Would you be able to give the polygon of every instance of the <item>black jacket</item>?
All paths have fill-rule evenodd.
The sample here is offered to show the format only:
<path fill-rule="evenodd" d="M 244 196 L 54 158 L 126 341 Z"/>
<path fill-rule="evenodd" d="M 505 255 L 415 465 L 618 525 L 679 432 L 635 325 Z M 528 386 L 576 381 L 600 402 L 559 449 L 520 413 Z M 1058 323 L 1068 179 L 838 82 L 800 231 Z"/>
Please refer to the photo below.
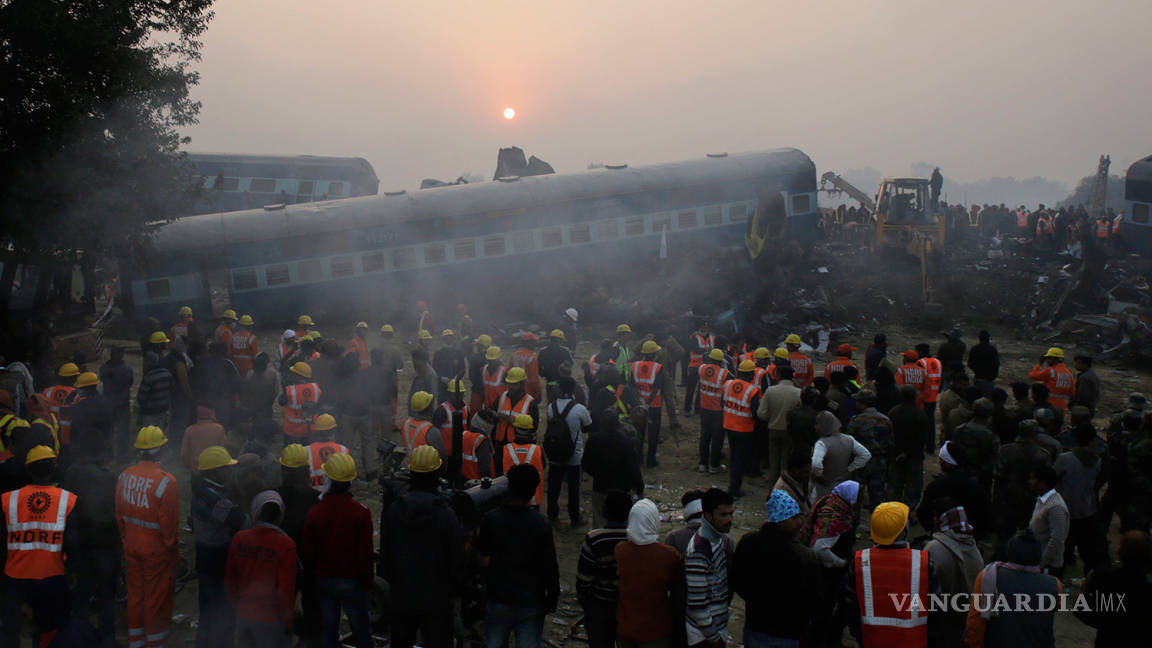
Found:
<path fill-rule="evenodd" d="M 64 473 L 61 482 L 61 487 L 77 495 L 76 503 L 69 521 L 76 525 L 84 541 L 84 548 L 102 548 L 117 547 L 119 543 L 119 531 L 116 520 L 115 499 L 117 476 L 99 463 L 92 454 L 81 454 Z"/>
<path fill-rule="evenodd" d="M 280 526 L 291 539 L 299 546 L 302 540 L 305 521 L 310 510 L 318 501 L 319 493 L 305 481 L 299 484 L 286 484 L 277 489 L 284 503 L 284 518 Z"/>
<path fill-rule="evenodd" d="M 611 490 L 632 491 L 639 496 L 643 494 L 644 483 L 640 468 L 640 459 L 634 442 L 615 429 L 597 431 L 590 435 L 586 441 L 581 465 L 584 472 L 588 473 L 593 479 L 593 491 L 605 494 Z"/>
<path fill-rule="evenodd" d="M 923 529 L 930 531 L 935 528 L 934 503 L 941 498 L 951 498 L 964 507 L 968 519 L 975 529 L 975 534 L 981 538 L 991 531 L 989 513 L 990 503 L 988 494 L 974 476 L 962 470 L 954 470 L 949 472 L 942 473 L 926 486 L 919 506 L 916 510 L 916 518 Z"/>
<path fill-rule="evenodd" d="M 539 374 L 547 381 L 556 381 L 559 377 L 559 366 L 564 362 L 573 362 L 572 354 L 568 348 L 558 343 L 550 343 L 541 349 L 538 354 L 539 366 Z"/>
<path fill-rule="evenodd" d="M 486 572 L 487 593 L 490 601 L 516 607 L 541 607 L 547 612 L 555 610 L 559 595 L 559 570 L 551 526 L 544 516 L 526 506 L 507 504 L 483 518 L 478 531 L 476 549 L 480 555 L 489 557 L 490 562 Z"/>
<path fill-rule="evenodd" d="M 110 447 L 112 436 L 113 418 L 112 411 L 107 401 L 102 394 L 93 393 L 84 398 L 75 400 L 73 404 L 65 406 L 64 413 L 71 421 L 71 443 L 83 443 L 85 448 L 93 449 Z M 79 390 L 73 394 L 78 395 Z"/>
<path fill-rule="evenodd" d="M 821 598 L 821 577 L 820 562 L 812 550 L 797 542 L 795 538 L 774 524 L 765 523 L 760 530 L 747 533 L 737 545 L 729 573 L 733 590 L 746 601 L 745 628 L 783 638 L 800 639 L 806 636 Z"/>
<path fill-rule="evenodd" d="M 393 598 L 393 608 L 412 614 L 430 613 L 447 608 L 453 597 L 458 595 L 464 570 L 464 559 L 462 530 L 455 514 L 445 499 L 438 494 L 421 490 L 413 490 L 388 508 L 380 532 L 380 554 L 379 563 L 383 577 L 387 580 L 394 592 L 402 592 L 403 596 Z"/>
<path fill-rule="evenodd" d="M 170 370 L 162 366 L 155 366 L 144 373 L 137 394 L 137 404 L 141 414 L 161 414 L 167 412 L 171 406 L 174 385 L 173 376 Z"/>
<path fill-rule="evenodd" d="M 999 376 L 1000 362 L 998 351 L 995 346 L 990 343 L 978 343 L 969 350 L 968 357 L 968 366 L 972 371 L 976 380 L 994 380 Z"/>

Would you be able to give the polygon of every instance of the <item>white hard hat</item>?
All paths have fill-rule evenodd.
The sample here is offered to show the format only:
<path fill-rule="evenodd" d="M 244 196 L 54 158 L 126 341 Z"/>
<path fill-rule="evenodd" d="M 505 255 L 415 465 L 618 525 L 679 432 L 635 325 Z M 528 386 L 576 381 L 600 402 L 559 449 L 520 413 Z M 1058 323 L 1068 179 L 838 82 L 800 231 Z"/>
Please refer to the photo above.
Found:
<path fill-rule="evenodd" d="M 289 329 L 284 331 L 282 335 L 282 339 L 287 340 L 292 339 L 296 337 L 296 333 L 293 329 Z"/>
<path fill-rule="evenodd" d="M 578 321 L 578 311 L 574 308 L 569 308 L 565 310 L 565 314 L 573 321 Z"/>

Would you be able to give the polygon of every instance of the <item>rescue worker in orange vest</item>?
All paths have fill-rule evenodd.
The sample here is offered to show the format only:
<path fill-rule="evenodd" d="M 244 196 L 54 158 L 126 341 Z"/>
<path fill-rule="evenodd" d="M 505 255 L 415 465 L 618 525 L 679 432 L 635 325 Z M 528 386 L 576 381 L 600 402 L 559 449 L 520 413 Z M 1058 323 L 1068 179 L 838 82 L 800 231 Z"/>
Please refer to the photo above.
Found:
<path fill-rule="evenodd" d="M 1094 226 L 1095 234 L 1098 243 L 1105 244 L 1109 238 L 1111 225 L 1108 218 L 1102 216 L 1097 219 Z"/>
<path fill-rule="evenodd" d="M 232 334 L 228 349 L 228 356 L 235 366 L 239 377 L 243 380 L 251 373 L 254 361 L 259 352 L 257 336 L 252 332 L 254 321 L 250 315 L 245 314 L 239 320 L 239 329 Z"/>
<path fill-rule="evenodd" d="M 519 367 L 523 369 L 527 375 L 526 392 L 539 402 L 542 393 L 540 381 L 539 362 L 535 347 L 539 337 L 529 331 L 521 334 L 521 344 L 508 360 L 508 368 Z"/>
<path fill-rule="evenodd" d="M 919 354 L 914 350 L 906 350 L 902 355 L 904 364 L 897 369 L 895 373 L 896 386 L 910 385 L 917 390 L 917 398 L 916 403 L 918 407 L 922 407 L 927 389 L 927 372 L 924 366 L 919 363 Z"/>
<path fill-rule="evenodd" d="M 534 442 L 536 433 L 536 422 L 531 415 L 524 414 L 517 414 L 514 419 L 512 426 L 515 430 L 513 442 L 504 445 L 502 452 L 502 471 L 506 472 L 516 465 L 527 464 L 533 466 L 542 478 L 529 505 L 537 510 L 543 500 L 544 473 L 547 463 L 543 449 Z"/>
<path fill-rule="evenodd" d="M 439 435 L 431 433 L 436 431 L 431 421 L 433 410 L 436 405 L 435 398 L 430 392 L 422 391 L 417 391 L 410 398 L 410 415 L 401 426 L 401 440 L 407 450 L 407 454 L 410 460 L 413 450 L 417 447 L 424 445 L 433 445 L 439 449 Z"/>
<path fill-rule="evenodd" d="M 494 454 L 491 441 L 487 435 L 466 428 L 463 433 L 462 440 L 461 471 L 462 478 L 466 480 L 477 480 L 487 477 L 495 477 L 494 462 Z"/>
<path fill-rule="evenodd" d="M 362 370 L 370 366 L 370 352 L 366 340 L 368 325 L 365 321 L 356 322 L 354 336 L 350 341 L 343 355 L 356 354 L 359 360 L 359 368 Z"/>
<path fill-rule="evenodd" d="M 751 381 L 756 368 L 752 360 L 743 360 L 737 369 L 737 377 L 724 383 L 723 392 L 723 427 L 729 438 L 732 465 L 730 471 L 729 492 L 734 497 L 742 497 L 744 493 L 741 488 L 744 474 L 758 471 L 753 435 L 761 392 Z"/>
<path fill-rule="evenodd" d="M 495 409 L 501 397 L 507 389 L 505 381 L 508 369 L 502 362 L 502 351 L 500 347 L 490 345 L 485 352 L 486 365 L 482 372 L 482 380 L 484 388 L 483 408 Z"/>
<path fill-rule="evenodd" d="M 315 323 L 310 316 L 305 314 L 298 317 L 297 326 L 295 333 L 298 340 L 302 340 L 309 336 Z"/>
<path fill-rule="evenodd" d="M 1016 212 L 1016 223 L 1018 235 L 1026 236 L 1028 233 L 1030 216 L 1032 216 L 1023 204 Z"/>
<path fill-rule="evenodd" d="M 928 645 L 929 594 L 939 592 L 936 575 L 927 551 L 911 549 L 907 541 L 909 507 L 901 502 L 883 502 L 871 514 L 871 538 L 875 543 L 873 547 L 855 552 L 848 576 L 849 598 L 844 605 L 850 631 L 863 648 L 878 648 L 895 647 L 922 648 Z"/>
<path fill-rule="evenodd" d="M 1064 351 L 1056 346 L 1048 349 L 1046 353 L 1038 364 L 1034 366 L 1028 376 L 1030 381 L 1044 384 L 1049 390 L 1049 401 L 1066 415 L 1071 401 L 1075 395 L 1076 382 L 1074 374 L 1064 363 Z"/>
<path fill-rule="evenodd" d="M 506 372 L 505 381 L 508 390 L 501 395 L 496 406 L 498 420 L 493 441 L 494 452 L 502 456 L 505 444 L 511 443 L 515 437 L 514 421 L 518 415 L 529 415 L 538 427 L 539 418 L 538 403 L 531 395 L 526 392 L 525 383 L 527 379 L 527 375 L 523 368 L 513 367 Z M 500 467 L 500 474 L 503 474 L 503 463 Z M 533 434 L 537 426 L 533 426 Z"/>
<path fill-rule="evenodd" d="M 61 365 L 57 375 L 57 384 L 42 391 L 41 395 L 45 398 L 53 415 L 59 418 L 61 414 L 61 407 L 67 402 L 68 398 L 75 389 L 75 383 L 80 373 L 79 367 L 74 363 L 69 362 Z"/>
<path fill-rule="evenodd" d="M 935 444 L 936 428 L 935 413 L 942 385 L 943 367 L 940 360 L 931 356 L 929 344 L 923 343 L 916 345 L 915 349 L 919 358 L 919 362 L 925 369 L 925 388 L 922 408 L 928 417 L 930 425 L 926 431 L 925 446 L 925 451 L 930 455 L 935 453 Z"/>
<path fill-rule="evenodd" d="M 116 519 L 123 542 L 125 561 L 125 585 L 128 600 L 126 610 L 129 644 L 133 646 L 162 647 L 171 625 L 175 588 L 175 571 L 179 559 L 178 530 L 180 517 L 178 486 L 175 478 L 159 466 L 158 460 L 168 441 L 161 429 L 155 426 L 146 426 L 139 431 L 135 444 L 139 454 L 138 462 L 124 470 L 119 476 L 116 489 Z"/>
<path fill-rule="evenodd" d="M 455 378 L 448 382 L 446 393 L 448 397 L 435 410 L 431 419 L 434 428 L 439 431 L 440 444 L 437 448 L 443 458 L 448 460 L 450 467 L 455 454 L 455 448 L 453 436 L 453 417 L 458 413 L 461 418 L 463 431 L 467 429 L 471 416 L 471 410 L 464 400 L 467 391 L 464 381 L 459 378 Z"/>
<path fill-rule="evenodd" d="M 1039 244 L 1045 247 L 1051 247 L 1054 243 L 1054 235 L 1055 231 L 1052 217 L 1047 211 L 1042 209 L 1037 215 L 1036 228 L 1036 237 Z"/>
<path fill-rule="evenodd" d="M 170 333 L 169 337 L 174 340 L 178 337 L 182 337 L 188 339 L 194 336 L 194 324 L 193 311 L 189 306 L 184 306 L 179 309 L 179 320 L 170 329 Z"/>
<path fill-rule="evenodd" d="M 782 379 L 779 373 L 780 369 L 786 367 L 791 369 L 792 367 L 788 350 L 782 347 L 778 347 L 773 353 L 772 363 L 768 367 L 768 374 L 771 385 L 778 384 Z"/>
<path fill-rule="evenodd" d="M 660 442 L 660 429 L 662 418 L 662 392 L 664 381 L 662 365 L 654 360 L 662 348 L 653 340 L 646 340 L 641 347 L 641 359 L 632 363 L 630 384 L 640 396 L 642 403 L 647 409 L 647 440 L 646 467 L 653 468 L 659 465 L 656 458 L 658 446 Z"/>
<path fill-rule="evenodd" d="M 852 353 L 858 349 L 846 343 L 838 345 L 837 352 L 837 357 L 826 365 L 824 373 L 824 377 L 830 381 L 832 373 L 842 372 L 844 368 L 849 366 L 856 367 L 857 371 L 860 369 L 852 359 Z"/>
<path fill-rule="evenodd" d="M 284 373 L 290 365 L 289 360 L 298 353 L 298 340 L 294 329 L 287 329 L 282 334 L 280 343 L 277 345 L 276 354 L 276 367 L 280 373 Z"/>
<path fill-rule="evenodd" d="M 753 359 L 756 366 L 752 381 L 754 385 L 760 389 L 762 394 L 771 384 L 769 373 L 772 357 L 771 351 L 765 347 L 757 347 L 753 353 Z"/>
<path fill-rule="evenodd" d="M 284 415 L 283 430 L 285 437 L 284 444 L 296 443 L 308 437 L 313 420 L 315 418 L 321 393 L 319 385 L 312 381 L 312 370 L 310 365 L 305 362 L 294 363 L 286 377 L 290 384 L 286 385 L 278 400 L 279 404 L 285 408 Z"/>
<path fill-rule="evenodd" d="M 725 359 L 723 350 L 714 348 L 709 351 L 698 372 L 701 433 L 699 448 L 698 472 L 720 473 L 724 467 L 719 463 L 724 441 L 723 412 L 723 389 L 730 376 L 723 364 Z"/>
<path fill-rule="evenodd" d="M 787 336 L 785 344 L 789 354 L 789 360 L 793 369 L 793 381 L 796 386 L 802 389 L 812 384 L 814 377 L 814 367 L 810 359 L 799 350 L 802 343 L 800 336 L 794 333 Z"/>
<path fill-rule="evenodd" d="M 700 323 L 696 332 L 690 336 L 688 346 L 689 360 L 684 372 L 685 396 L 684 414 L 690 417 L 694 408 L 700 410 L 700 403 L 697 392 L 699 377 L 699 368 L 703 364 L 705 355 L 709 353 L 716 345 L 715 335 L 711 333 L 709 321 L 705 320 Z"/>
<path fill-rule="evenodd" d="M 237 321 L 237 316 L 235 311 L 231 309 L 227 309 L 222 314 L 219 325 L 215 330 L 213 336 L 215 341 L 220 342 L 229 346 Z"/>
<path fill-rule="evenodd" d="M 21 621 L 21 609 L 26 603 L 31 609 L 38 635 L 32 645 L 38 648 L 46 648 L 52 641 L 56 633 L 69 619 L 69 593 L 66 561 L 69 555 L 77 555 L 81 539 L 70 519 L 76 500 L 75 495 L 55 485 L 57 454 L 48 446 L 34 446 L 24 459 L 29 485 L 1 494 L 0 533 L 5 540 L 4 573 L 6 579 L 0 630 L 5 646 L 20 646 L 18 634 Z"/>
<path fill-rule="evenodd" d="M 311 428 L 310 442 L 306 449 L 309 453 L 310 483 L 313 489 L 323 492 L 324 476 L 323 465 L 331 455 L 337 453 L 350 454 L 347 447 L 334 441 L 337 425 L 336 418 L 326 413 L 316 416 Z"/>

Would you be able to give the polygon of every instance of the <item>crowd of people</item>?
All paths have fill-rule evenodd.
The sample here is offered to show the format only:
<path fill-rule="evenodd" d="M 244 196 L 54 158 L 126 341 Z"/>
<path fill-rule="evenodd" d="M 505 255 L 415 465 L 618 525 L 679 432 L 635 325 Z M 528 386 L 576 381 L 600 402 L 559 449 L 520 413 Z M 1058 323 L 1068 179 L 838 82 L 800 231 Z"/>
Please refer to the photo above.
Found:
<path fill-rule="evenodd" d="M 1123 645 L 1144 633 L 1140 611 L 1152 607 L 1148 532 L 1152 517 L 1152 410 L 1138 393 L 1099 430 L 1101 385 L 1086 354 L 1067 367 L 1063 349 L 1051 347 L 1027 375 L 1007 383 L 988 332 L 969 349 L 958 329 L 933 351 L 927 342 L 893 355 L 877 334 L 858 365 L 855 348 L 845 342 L 822 368 L 800 335 L 788 334 L 778 349 L 716 334 L 704 320 L 686 337 L 661 329 L 641 336 L 622 323 L 579 365 L 566 343 L 575 338 L 579 313 L 569 308 L 546 335 L 518 331 L 508 353 L 476 329 L 462 304 L 436 344 L 422 305 L 413 341 L 404 342 L 387 323 L 374 336 L 365 321 L 354 324 L 347 345 L 325 338 L 306 314 L 269 351 L 260 351 L 252 317 L 228 311 L 208 330 L 185 308 L 170 328 L 151 320 L 140 341 L 143 371 L 139 383 L 120 346 L 93 372 L 81 356 L 56 368 L 53 384 L 39 386 L 19 363 L 8 363 L 0 396 L 0 484 L 5 538 L 2 645 L 18 645 L 22 605 L 30 607 L 38 645 L 111 645 L 115 640 L 117 583 L 124 572 L 128 647 L 163 646 L 171 630 L 184 530 L 194 545 L 198 646 L 337 646 L 346 617 L 353 646 L 374 645 L 368 603 L 378 575 L 388 584 L 390 642 L 396 646 L 446 647 L 468 634 L 463 600 L 476 599 L 468 575 L 479 575 L 485 645 L 537 647 L 560 597 L 560 560 L 577 563 L 576 594 L 591 648 L 721 647 L 728 641 L 733 596 L 745 600 L 745 646 L 840 646 L 846 630 L 865 646 L 1054 645 L 1054 611 L 928 609 L 899 602 L 936 595 L 1006 595 L 1029 603 L 1065 591 L 1061 579 L 1077 559 L 1083 564 L 1083 591 L 1126 596 L 1124 610 L 1077 610 L 1078 617 L 1098 630 L 1097 645 Z M 704 482 L 726 473 L 728 488 L 691 489 L 682 496 L 684 526 L 660 538 L 662 515 L 645 493 L 644 472 L 656 469 L 690 417 L 699 417 L 696 470 Z M 378 526 L 353 492 L 356 482 L 373 484 L 390 463 L 376 455 L 384 441 L 394 443 L 408 488 L 385 501 Z M 443 491 L 493 480 L 506 489 L 501 505 L 474 523 L 458 516 Z M 736 505 L 748 502 L 747 488 L 764 488 L 764 524 L 736 541 L 729 537 Z M 558 555 L 552 529 L 586 527 L 593 517 L 578 556 Z M 1120 519 L 1119 566 L 1110 562 L 1109 528 Z M 400 375 L 412 368 L 408 395 L 400 396 Z M 591 478 L 590 511 L 582 495 L 584 474 Z M 181 491 L 191 506 L 181 520 Z M 864 528 L 872 544 L 857 546 Z"/>

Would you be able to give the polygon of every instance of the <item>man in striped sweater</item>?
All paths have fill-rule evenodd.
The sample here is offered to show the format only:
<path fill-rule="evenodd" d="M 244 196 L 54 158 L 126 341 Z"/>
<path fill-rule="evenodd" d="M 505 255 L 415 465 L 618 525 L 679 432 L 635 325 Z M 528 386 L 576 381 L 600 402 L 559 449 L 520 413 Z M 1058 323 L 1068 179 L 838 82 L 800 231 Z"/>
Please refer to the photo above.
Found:
<path fill-rule="evenodd" d="M 584 611 L 584 624 L 588 633 L 589 648 L 613 648 L 616 642 L 617 610 L 619 590 L 615 552 L 616 545 L 627 539 L 628 514 L 632 504 L 630 496 L 622 491 L 614 490 L 607 494 L 602 512 L 606 521 L 605 527 L 589 531 L 583 542 L 577 567 L 577 577 L 576 586 L 578 599 Z"/>
<path fill-rule="evenodd" d="M 728 564 L 734 547 L 728 535 L 733 523 L 734 499 L 729 493 L 717 488 L 711 488 L 702 497 L 703 519 L 699 529 L 689 542 L 685 555 L 685 573 L 687 594 L 686 621 L 687 645 L 694 648 L 723 648 L 728 638 L 729 606 L 732 596 L 728 576 Z"/>

